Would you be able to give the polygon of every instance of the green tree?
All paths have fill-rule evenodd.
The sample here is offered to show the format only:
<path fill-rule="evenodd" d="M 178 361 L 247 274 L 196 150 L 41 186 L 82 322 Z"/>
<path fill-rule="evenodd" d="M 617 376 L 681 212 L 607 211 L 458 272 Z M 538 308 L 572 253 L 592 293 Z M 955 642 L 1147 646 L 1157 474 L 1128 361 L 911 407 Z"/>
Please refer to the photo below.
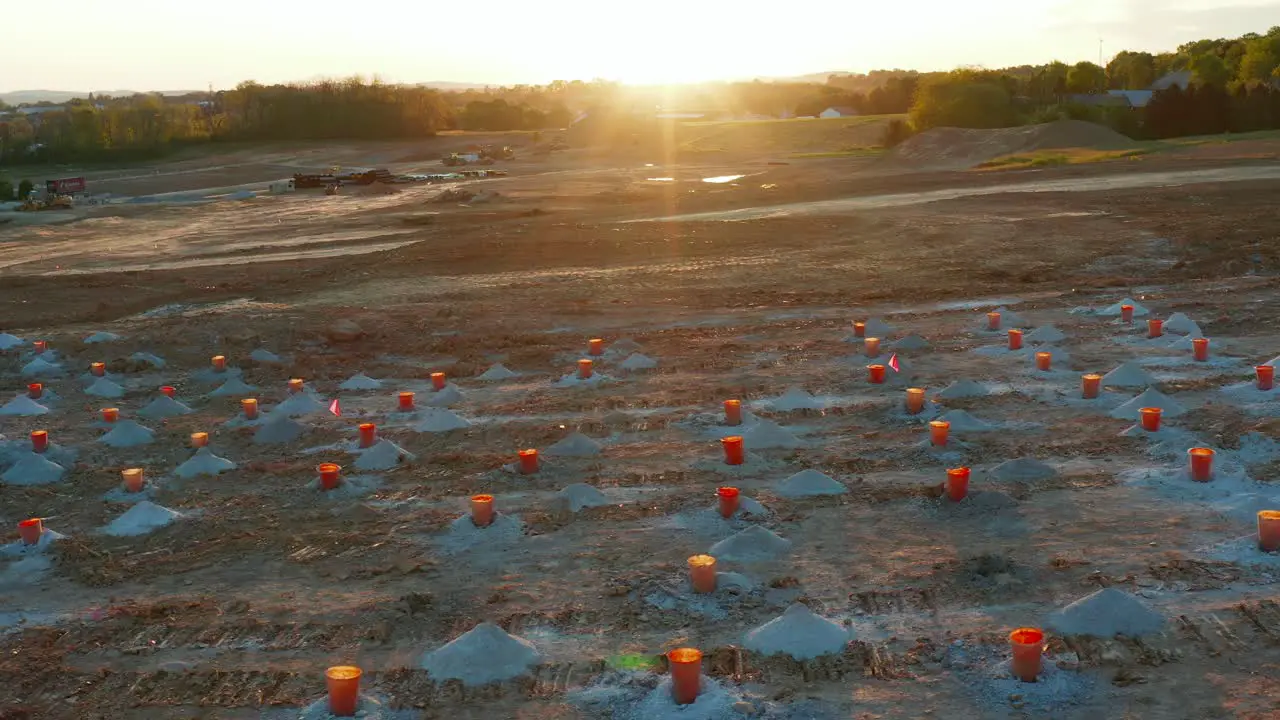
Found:
<path fill-rule="evenodd" d="M 11 181 L 4 178 L 0 178 L 0 202 L 7 202 L 15 200 L 15 189 Z"/>
<path fill-rule="evenodd" d="M 968 70 L 960 70 L 926 78 L 921 82 L 910 115 L 913 127 L 919 131 L 946 126 L 969 128 L 990 128 L 1007 127 L 1015 124 L 1016 116 L 1010 93 L 993 73 Z"/>
<path fill-rule="evenodd" d="M 1113 89 L 1147 89 L 1157 80 L 1156 67 L 1156 59 L 1151 53 L 1141 52 L 1122 51 L 1116 55 L 1106 67 L 1108 86 Z"/>
<path fill-rule="evenodd" d="M 1188 67 L 1193 72 L 1193 82 L 1200 85 L 1217 88 L 1224 88 L 1231 77 L 1230 71 L 1226 64 L 1220 57 L 1206 52 L 1193 57 Z"/>
<path fill-rule="evenodd" d="M 1253 80 L 1265 81 L 1269 79 L 1280 64 L 1280 36 L 1273 37 L 1262 37 L 1251 40 L 1247 43 L 1246 50 L 1240 64 L 1238 79 L 1245 82 Z"/>
<path fill-rule="evenodd" d="M 1067 77 L 1067 85 L 1070 92 L 1077 93 L 1091 93 L 1100 92 L 1105 89 L 1107 81 L 1106 71 L 1101 67 L 1093 63 L 1082 61 L 1071 67 Z"/>
<path fill-rule="evenodd" d="M 34 183 L 29 179 L 22 179 L 18 186 L 18 198 L 21 200 L 25 200 L 34 189 Z"/>

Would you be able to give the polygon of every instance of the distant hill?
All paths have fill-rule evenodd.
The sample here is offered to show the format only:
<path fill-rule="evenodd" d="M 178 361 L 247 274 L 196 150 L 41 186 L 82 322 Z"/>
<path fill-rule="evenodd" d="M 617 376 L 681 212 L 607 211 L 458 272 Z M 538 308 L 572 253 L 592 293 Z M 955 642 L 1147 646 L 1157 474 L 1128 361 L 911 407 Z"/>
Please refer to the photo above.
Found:
<path fill-rule="evenodd" d="M 77 98 L 87 98 L 91 91 L 38 90 L 23 90 L 4 93 L 0 93 L 0 101 L 10 105 L 47 103 L 56 104 L 61 104 Z M 106 95 L 116 97 L 131 96 L 139 92 L 132 90 L 93 90 L 93 95 Z M 181 90 L 177 91 L 159 91 L 164 95 L 181 95 L 201 91 L 193 90 Z"/>

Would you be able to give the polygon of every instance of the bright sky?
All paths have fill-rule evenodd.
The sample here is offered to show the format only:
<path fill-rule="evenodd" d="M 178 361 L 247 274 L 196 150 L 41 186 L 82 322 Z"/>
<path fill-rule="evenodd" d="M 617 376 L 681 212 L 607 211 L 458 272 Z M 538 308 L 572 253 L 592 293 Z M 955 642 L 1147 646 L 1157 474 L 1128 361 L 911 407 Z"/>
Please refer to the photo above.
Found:
<path fill-rule="evenodd" d="M 1169 50 L 1188 40 L 1263 32 L 1280 21 L 1280 0 L 915 0 L 903 4 L 878 0 L 646 0 L 637 3 L 596 0 L 450 2 L 446 0 L 381 0 L 351 3 L 320 0 L 220 0 L 211 4 L 165 0 L 62 0 L 0 31 L 0 92 L 23 89 L 92 90 L 156 90 L 226 88 L 248 78 L 267 83 L 374 73 L 390 82 L 454 81 L 498 84 L 531 83 L 599 77 L 637 83 L 789 76 L 833 70 L 864 71 L 877 68 L 949 69 L 962 65 L 1001 66 L 1098 59 L 1100 36 L 1106 58 L 1122 49 Z"/>

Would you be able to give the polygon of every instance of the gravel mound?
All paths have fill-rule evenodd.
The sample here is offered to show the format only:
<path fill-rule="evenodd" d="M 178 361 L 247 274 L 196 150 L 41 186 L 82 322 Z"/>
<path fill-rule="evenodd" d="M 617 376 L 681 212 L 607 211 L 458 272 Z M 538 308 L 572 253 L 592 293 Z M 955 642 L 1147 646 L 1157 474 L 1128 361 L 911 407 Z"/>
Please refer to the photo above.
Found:
<path fill-rule="evenodd" d="M 139 411 L 138 415 L 145 418 L 152 418 L 157 419 L 181 416 L 193 412 L 191 408 L 180 402 L 165 395 L 161 395 Z"/>
<path fill-rule="evenodd" d="M 557 493 L 557 497 L 570 511 L 575 513 L 587 508 L 604 506 L 610 504 L 606 496 L 598 489 L 588 483 L 575 483 L 565 487 Z"/>
<path fill-rule="evenodd" d="M 1136 363 L 1128 362 L 1119 366 L 1103 376 L 1102 386 L 1129 387 L 1144 387 L 1156 384 L 1156 380 Z"/>
<path fill-rule="evenodd" d="M 521 676 L 541 660 L 540 654 L 531 642 L 507 633 L 492 623 L 484 622 L 439 649 L 423 656 L 420 664 L 434 680 L 458 679 L 468 686 L 480 686 Z"/>
<path fill-rule="evenodd" d="M 796 436 L 773 421 L 761 418 L 755 425 L 742 436 L 746 449 L 751 450 L 782 448 L 788 449 L 801 447 L 803 443 Z"/>
<path fill-rule="evenodd" d="M 994 467 L 989 473 L 992 478 L 1001 481 L 1031 481 L 1049 479 L 1057 476 L 1057 472 L 1053 467 L 1035 459 L 1023 457 L 1006 461 Z"/>
<path fill-rule="evenodd" d="M 442 408 L 427 408 L 421 413 L 419 423 L 412 428 L 419 432 L 443 432 L 470 427 L 471 423 L 450 410 Z"/>
<path fill-rule="evenodd" d="M 1087 635 L 1101 637 L 1120 635 L 1135 637 L 1161 631 L 1166 623 L 1165 618 L 1133 595 L 1114 588 L 1105 588 L 1076 601 L 1049 615 L 1048 627 L 1062 635 Z"/>
<path fill-rule="evenodd" d="M 588 457 L 598 455 L 601 451 L 601 445 L 580 432 L 575 431 L 543 451 L 545 455 L 568 457 Z"/>
<path fill-rule="evenodd" d="M 793 603 L 782 615 L 746 633 L 744 645 L 747 649 L 766 655 L 786 654 L 797 660 L 808 660 L 824 655 L 841 653 L 850 640 L 850 633 L 840 624 L 814 614 L 807 606 L 801 603 Z"/>
<path fill-rule="evenodd" d="M 133 536 L 146 534 L 154 530 L 168 525 L 184 516 L 180 513 L 145 500 L 136 504 L 122 515 L 102 529 L 105 534 L 115 536 Z"/>
<path fill-rule="evenodd" d="M 1170 397 L 1153 388 L 1149 388 L 1131 400 L 1121 405 L 1110 413 L 1111 417 L 1119 419 L 1136 420 L 1140 419 L 1140 409 L 1148 407 L 1156 407 L 1162 409 L 1164 417 L 1178 417 L 1187 413 L 1186 408 Z"/>
<path fill-rule="evenodd" d="M 793 475 L 778 486 L 777 491 L 779 495 L 790 498 L 844 494 L 848 492 L 847 487 L 829 476 L 816 470 L 806 469 Z"/>
<path fill-rule="evenodd" d="M 350 391 L 363 391 L 376 390 L 382 387 L 381 381 L 372 378 L 362 373 L 358 373 L 339 385 L 339 390 Z"/>
<path fill-rule="evenodd" d="M 773 410 L 781 412 L 810 409 L 822 409 L 825 405 L 805 390 L 793 387 L 789 389 L 780 396 L 769 402 Z"/>
<path fill-rule="evenodd" d="M 476 378 L 479 380 L 488 381 L 494 381 L 505 380 L 517 377 L 518 373 L 513 372 L 500 363 L 492 366 Z"/>
<path fill-rule="evenodd" d="M 713 545 L 707 553 L 720 560 L 745 562 L 769 560 L 789 552 L 792 545 L 790 541 L 760 526 L 752 526 Z"/>
<path fill-rule="evenodd" d="M 954 382 L 938 393 L 938 397 L 944 399 L 959 399 L 986 396 L 990 394 L 989 390 L 980 383 L 972 380 L 963 380 Z"/>

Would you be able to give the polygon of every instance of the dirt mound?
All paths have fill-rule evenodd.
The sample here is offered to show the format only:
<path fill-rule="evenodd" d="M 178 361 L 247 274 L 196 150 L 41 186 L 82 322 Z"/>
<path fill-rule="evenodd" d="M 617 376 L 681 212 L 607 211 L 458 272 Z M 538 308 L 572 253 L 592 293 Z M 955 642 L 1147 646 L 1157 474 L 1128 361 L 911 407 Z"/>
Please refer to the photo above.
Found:
<path fill-rule="evenodd" d="M 1047 149 L 1082 148 L 1097 150 L 1123 150 L 1138 147 L 1134 141 L 1104 126 L 1084 121 L 1064 120 L 1038 125 L 990 130 L 951 128 L 937 128 L 923 132 L 902 143 L 888 156 L 887 161 L 900 166 L 934 169 L 967 169 L 998 157 Z"/>
<path fill-rule="evenodd" d="M 401 190 L 390 185 L 379 182 L 375 182 L 369 185 L 359 187 L 351 194 L 359 196 L 382 196 L 399 194 Z"/>

